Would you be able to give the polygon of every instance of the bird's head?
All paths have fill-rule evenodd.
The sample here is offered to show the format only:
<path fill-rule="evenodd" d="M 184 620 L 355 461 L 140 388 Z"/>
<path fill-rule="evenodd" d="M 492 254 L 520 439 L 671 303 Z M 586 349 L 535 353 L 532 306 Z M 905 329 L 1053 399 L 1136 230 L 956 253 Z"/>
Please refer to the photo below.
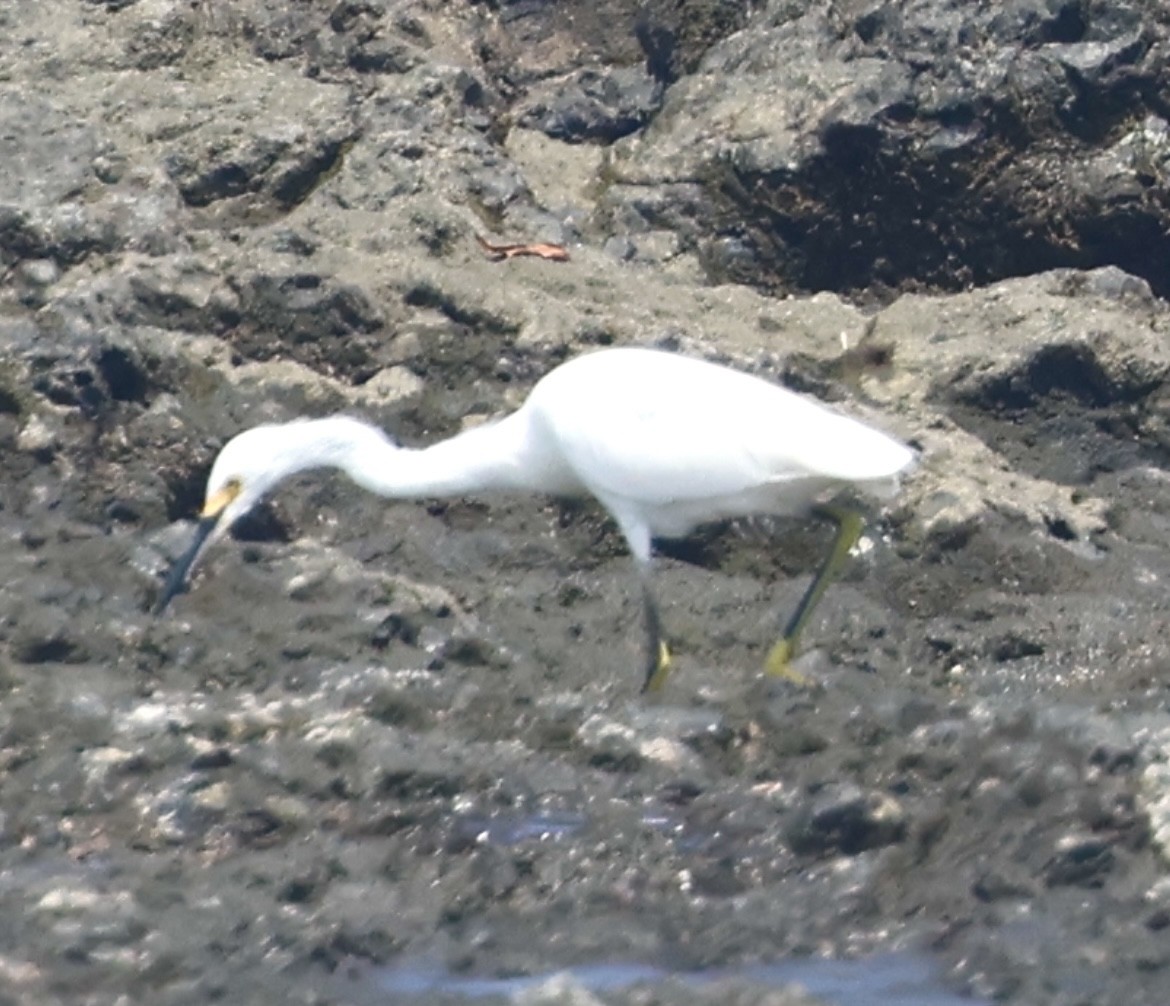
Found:
<path fill-rule="evenodd" d="M 238 434 L 223 447 L 213 463 L 194 540 L 186 552 L 175 562 L 154 611 L 161 614 L 171 599 L 182 590 L 186 577 L 205 548 L 218 539 L 283 479 L 298 472 L 321 467 L 341 468 L 361 483 L 371 466 L 385 462 L 387 452 L 398 448 L 378 429 L 344 414 L 316 419 L 298 419 L 282 424 L 260 425 Z"/>
<path fill-rule="evenodd" d="M 216 523 L 208 541 L 215 541 L 248 512 L 283 479 L 296 470 L 295 460 L 288 455 L 289 424 L 257 426 L 238 434 L 223 447 L 213 463 L 208 479 L 200 521 L 211 520 Z"/>
<path fill-rule="evenodd" d="M 206 548 L 224 535 L 233 524 L 251 510 L 278 482 L 301 466 L 297 452 L 289 450 L 288 424 L 258 426 L 238 434 L 223 447 L 213 463 L 206 487 L 204 502 L 192 543 L 173 566 L 155 609 L 156 614 L 161 613 L 173 597 L 181 591 L 188 575 Z"/>

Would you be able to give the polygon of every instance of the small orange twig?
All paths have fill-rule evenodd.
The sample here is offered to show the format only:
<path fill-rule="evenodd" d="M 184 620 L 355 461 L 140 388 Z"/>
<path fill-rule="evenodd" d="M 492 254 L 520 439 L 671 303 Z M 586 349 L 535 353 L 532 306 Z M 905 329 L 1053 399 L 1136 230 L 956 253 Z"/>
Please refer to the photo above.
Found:
<path fill-rule="evenodd" d="M 476 240 L 489 257 L 496 261 L 500 261 L 520 256 L 535 256 L 546 260 L 562 262 L 570 260 L 569 252 L 564 246 L 556 244 L 540 242 L 536 243 L 494 244 L 477 234 Z"/>

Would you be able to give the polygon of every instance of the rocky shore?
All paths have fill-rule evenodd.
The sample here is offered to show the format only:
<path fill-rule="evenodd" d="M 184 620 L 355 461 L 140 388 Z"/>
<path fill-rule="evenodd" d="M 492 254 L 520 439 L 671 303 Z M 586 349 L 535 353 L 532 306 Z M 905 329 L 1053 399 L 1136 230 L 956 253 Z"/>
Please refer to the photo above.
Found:
<path fill-rule="evenodd" d="M 806 957 L 928 959 L 939 977 L 925 1004 L 961 995 L 1033 1006 L 1161 1006 L 1170 1000 L 1170 137 L 1170 12 L 1136 0 L 736 2 L 721 0 L 442 2 L 438 0 L 44 0 L 0 6 L 0 929 L 0 1000 L 21 1004 L 465 1002 L 469 996 L 548 1003 L 844 1003 L 832 990 L 797 991 L 757 967 Z M 422 445 L 515 406 L 550 366 L 589 347 L 652 344 L 730 363 L 831 402 L 916 444 L 923 461 L 896 502 L 874 516 L 858 555 L 808 627 L 807 689 L 761 677 L 760 664 L 826 541 L 817 522 L 708 529 L 662 548 L 658 584 L 678 669 L 660 697 L 639 696 L 640 599 L 622 540 L 597 506 L 545 499 L 384 502 L 335 477 L 300 477 L 220 545 L 165 618 L 149 614 L 169 562 L 187 543 L 212 458 L 232 433 L 257 422 L 348 410 Z M 467 983 L 615 964 L 636 966 L 628 983 L 590 985 L 580 972 L 529 987 Z M 562 244 L 569 261 L 487 255 L 476 240 Z M 460 981 L 403 985 L 415 964 Z"/>

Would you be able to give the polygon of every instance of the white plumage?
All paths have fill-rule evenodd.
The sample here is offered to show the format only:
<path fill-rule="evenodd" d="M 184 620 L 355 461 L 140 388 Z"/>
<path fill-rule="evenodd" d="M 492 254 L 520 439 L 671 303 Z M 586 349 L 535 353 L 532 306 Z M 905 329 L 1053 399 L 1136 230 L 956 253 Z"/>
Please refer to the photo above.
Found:
<path fill-rule="evenodd" d="M 321 467 L 339 468 L 360 485 L 380 495 L 397 498 L 505 491 L 594 496 L 617 521 L 641 569 L 647 617 L 647 686 L 657 686 L 665 677 L 670 658 L 660 638 L 658 612 L 647 578 L 652 537 L 680 537 L 702 522 L 759 514 L 799 514 L 847 484 L 887 496 L 916 457 L 911 449 L 889 436 L 814 401 L 750 375 L 703 361 L 650 349 L 614 348 L 583 355 L 560 365 L 539 381 L 518 411 L 423 449 L 400 448 L 379 430 L 350 417 L 340 416 L 255 427 L 231 439 L 213 463 L 200 529 L 190 550 L 175 566 L 158 606 L 160 611 L 177 591 L 204 545 L 215 540 L 279 482 L 295 472 Z M 861 521 L 850 512 L 832 511 L 842 528 L 833 549 L 769 661 L 771 670 L 782 672 L 809 611 L 859 535 Z"/>

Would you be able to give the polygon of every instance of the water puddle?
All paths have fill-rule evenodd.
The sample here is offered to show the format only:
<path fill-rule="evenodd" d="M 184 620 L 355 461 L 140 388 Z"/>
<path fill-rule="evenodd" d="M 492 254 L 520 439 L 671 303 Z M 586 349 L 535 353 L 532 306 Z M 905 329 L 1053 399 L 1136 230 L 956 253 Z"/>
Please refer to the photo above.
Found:
<path fill-rule="evenodd" d="M 465 814 L 455 820 L 453 832 L 456 839 L 467 844 L 481 844 L 486 843 L 509 846 L 532 842 L 558 841 L 578 835 L 590 825 L 590 817 L 574 811 L 554 811 L 531 814 Z M 678 816 L 664 811 L 645 811 L 640 818 L 641 825 L 668 837 L 680 852 L 700 852 L 708 842 L 717 836 L 716 832 L 690 829 Z"/>
<path fill-rule="evenodd" d="M 923 954 L 893 953 L 856 959 L 797 958 L 770 963 L 686 971 L 637 962 L 609 961 L 514 977 L 479 976 L 453 972 L 425 957 L 414 958 L 373 970 L 368 976 L 374 988 L 389 1001 L 443 996 L 510 1001 L 561 976 L 594 993 L 619 992 L 636 985 L 678 982 L 699 987 L 723 981 L 759 987 L 762 992 L 796 985 L 833 1006 L 990 1006 L 945 989 L 936 960 Z M 509 846 L 533 842 L 555 842 L 576 836 L 590 825 L 588 815 L 572 811 L 554 811 L 532 814 L 468 814 L 456 821 L 455 836 L 468 844 L 488 843 Z M 679 849 L 703 845 L 705 835 L 688 833 L 684 823 L 668 812 L 651 810 L 642 813 L 641 824 L 672 837 Z"/>
<path fill-rule="evenodd" d="M 551 812 L 523 815 L 465 815 L 455 822 L 454 832 L 457 837 L 466 841 L 480 843 L 484 842 L 506 846 L 535 841 L 542 842 L 555 841 L 575 835 L 587 825 L 587 818 L 581 814 L 570 812 Z"/>
<path fill-rule="evenodd" d="M 497 998 L 509 1000 L 546 983 L 556 975 L 569 975 L 579 985 L 594 993 L 615 992 L 631 987 L 673 980 L 700 986 L 727 980 L 773 989 L 798 985 L 833 1006 L 979 1006 L 979 1001 L 952 993 L 942 985 L 935 961 L 924 955 L 897 953 L 850 960 L 803 958 L 764 964 L 686 972 L 638 963 L 619 962 L 584 965 L 533 975 L 505 978 L 479 977 L 453 973 L 443 967 L 410 961 L 378 970 L 373 977 L 375 985 L 391 998 L 442 994 L 459 995 L 471 999 Z"/>

